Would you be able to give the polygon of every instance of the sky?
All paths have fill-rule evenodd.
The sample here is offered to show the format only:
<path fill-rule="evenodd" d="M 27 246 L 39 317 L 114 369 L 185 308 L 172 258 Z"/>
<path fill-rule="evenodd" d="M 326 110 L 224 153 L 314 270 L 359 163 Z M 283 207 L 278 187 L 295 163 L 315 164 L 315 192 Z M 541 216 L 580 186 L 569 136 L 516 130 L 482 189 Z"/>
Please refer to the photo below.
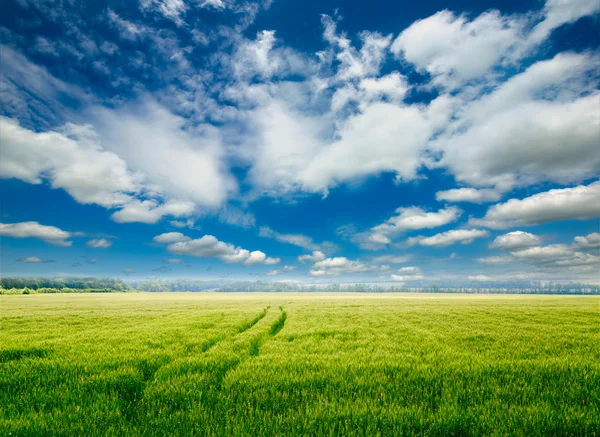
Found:
<path fill-rule="evenodd" d="M 181 0 L 97 1 L 5 0 L 0 18 L 0 194 L 0 273 L 4 276 L 106 276 L 130 279 L 218 278 L 302 282 L 385 282 L 417 286 L 431 284 L 478 286 L 487 284 L 555 282 L 600 283 L 600 3 L 596 0 L 408 2 L 340 0 L 307 1 Z"/>

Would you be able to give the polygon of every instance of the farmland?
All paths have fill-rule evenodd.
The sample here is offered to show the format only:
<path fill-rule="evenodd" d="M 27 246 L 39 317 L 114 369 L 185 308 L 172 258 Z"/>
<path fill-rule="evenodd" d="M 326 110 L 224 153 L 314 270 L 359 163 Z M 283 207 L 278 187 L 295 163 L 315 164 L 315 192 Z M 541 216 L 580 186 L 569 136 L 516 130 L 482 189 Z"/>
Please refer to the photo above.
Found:
<path fill-rule="evenodd" d="M 600 436 L 600 298 L 596 296 L 533 296 L 402 294 L 282 293 L 128 293 L 120 294 L 72 294 L 0 296 L 0 436 L 106 435 L 127 436 L 197 435 L 202 436 L 388 436 L 407 435 L 452 436 L 486 435 L 493 436 Z"/>

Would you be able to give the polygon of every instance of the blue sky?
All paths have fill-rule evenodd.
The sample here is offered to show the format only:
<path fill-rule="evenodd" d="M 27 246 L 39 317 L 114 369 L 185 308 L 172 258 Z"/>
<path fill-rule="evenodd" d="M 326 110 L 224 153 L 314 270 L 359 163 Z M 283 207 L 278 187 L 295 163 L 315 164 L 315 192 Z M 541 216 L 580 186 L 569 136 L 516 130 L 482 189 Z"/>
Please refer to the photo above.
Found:
<path fill-rule="evenodd" d="M 473 285 L 539 281 L 600 283 L 600 84 L 599 13 L 598 0 L 559 0 L 515 2 L 441 2 L 335 1 L 141 0 L 137 2 L 99 2 L 7 0 L 0 21 L 2 74 L 0 105 L 1 274 L 5 276 L 115 276 L 129 278 L 213 278 L 287 280 L 305 282 L 391 282 L 417 286 L 430 283 Z"/>

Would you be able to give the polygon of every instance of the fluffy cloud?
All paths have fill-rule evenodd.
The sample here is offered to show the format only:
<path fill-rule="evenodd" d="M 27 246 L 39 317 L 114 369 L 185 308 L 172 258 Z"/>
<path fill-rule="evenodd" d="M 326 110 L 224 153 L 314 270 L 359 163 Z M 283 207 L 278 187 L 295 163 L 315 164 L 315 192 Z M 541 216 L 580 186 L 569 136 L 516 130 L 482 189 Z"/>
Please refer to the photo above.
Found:
<path fill-rule="evenodd" d="M 384 272 L 389 270 L 389 266 L 385 265 L 381 266 L 368 264 L 357 260 L 350 260 L 345 257 L 334 257 L 332 258 L 326 258 L 316 262 L 309 271 L 309 275 L 317 277 L 326 276 L 337 276 L 351 274 L 374 272 Z"/>
<path fill-rule="evenodd" d="M 490 244 L 490 248 L 495 248 L 509 251 L 513 251 L 525 249 L 535 246 L 539 246 L 541 243 L 541 239 L 537 236 L 533 234 L 521 231 L 515 231 L 496 237 L 495 240 Z"/>
<path fill-rule="evenodd" d="M 594 0 L 572 0 L 568 1 L 560 0 L 547 0 L 544 9 L 544 19 L 536 25 L 532 32 L 532 38 L 536 41 L 540 41 L 546 38 L 552 30 L 568 23 L 572 23 L 585 16 L 591 15 L 600 11 L 600 4 Z"/>
<path fill-rule="evenodd" d="M 116 110 L 98 108 L 94 110 L 94 118 L 103 143 L 127 162 L 131 168 L 145 175 L 145 182 L 154 192 L 179 203 L 192 203 L 214 208 L 219 207 L 236 188 L 236 183 L 225 168 L 222 158 L 223 151 L 217 133 L 210 126 L 199 126 L 192 132 L 185 129 L 186 119 L 175 115 L 148 97 L 132 106 L 126 106 Z M 184 209 L 187 213 L 189 207 Z"/>
<path fill-rule="evenodd" d="M 589 185 L 582 185 L 571 188 L 555 189 L 545 192 L 539 193 L 523 199 L 511 199 L 504 203 L 498 204 L 489 208 L 485 216 L 481 219 L 471 219 L 470 223 L 496 229 L 500 229 L 525 225 L 531 225 L 569 219 L 584 219 L 600 217 L 600 182 L 595 182 Z"/>
<path fill-rule="evenodd" d="M 188 241 L 192 239 L 179 232 L 169 232 L 165 233 L 155 236 L 153 239 L 155 242 L 165 244 L 167 244 Z"/>
<path fill-rule="evenodd" d="M 2 145 L 2 160 L 0 160 L 0 178 L 16 178 L 29 183 L 40 184 L 46 177 L 54 188 L 61 188 L 68 192 L 74 199 L 83 204 L 96 204 L 106 207 L 115 207 L 123 205 L 131 199 L 130 194 L 137 191 L 136 177 L 128 171 L 127 164 L 115 154 L 101 149 L 98 144 L 95 132 L 91 126 L 64 125 L 62 132 L 50 131 L 39 134 L 20 126 L 16 120 L 0 116 L 0 141 Z"/>
<path fill-rule="evenodd" d="M 547 180 L 563 183 L 577 182 L 597 174 L 600 164 L 600 158 L 597 153 L 597 133 L 600 129 L 600 108 L 598 104 L 597 80 L 591 78 L 598 62 L 596 55 L 567 53 L 557 55 L 553 59 L 536 62 L 523 73 L 514 76 L 489 93 L 476 100 L 463 103 L 456 115 L 457 119 L 440 137 L 432 142 L 432 148 L 443 154 L 437 165 L 449 169 L 459 181 L 476 186 L 496 186 L 503 190 L 516 185 L 524 185 Z"/>
<path fill-rule="evenodd" d="M 72 242 L 67 240 L 73 237 L 81 235 L 80 233 L 74 233 L 65 231 L 53 226 L 42 225 L 34 221 L 28 221 L 30 222 L 10 223 L 11 224 L 0 223 L 0 236 L 19 238 L 26 238 L 30 237 L 37 238 L 54 245 L 67 247 L 72 246 Z"/>
<path fill-rule="evenodd" d="M 310 262 L 316 262 L 324 260 L 326 256 L 322 251 L 316 250 L 318 251 L 313 251 L 312 254 L 308 255 L 302 255 L 298 257 L 298 259 L 301 263 Z"/>
<path fill-rule="evenodd" d="M 198 239 L 191 239 L 179 233 L 167 233 L 155 237 L 154 240 L 163 243 L 171 243 L 166 247 L 173 254 L 193 256 L 201 258 L 217 258 L 227 263 L 242 263 L 246 265 L 272 265 L 280 262 L 280 258 L 272 258 L 268 257 L 261 251 L 251 251 L 220 241 L 215 237 L 211 235 L 205 235 Z"/>
<path fill-rule="evenodd" d="M 454 203 L 461 202 L 478 203 L 476 204 L 498 201 L 502 197 L 501 193 L 491 189 L 459 188 L 457 189 L 453 189 L 436 192 L 436 200 L 441 201 L 445 201 Z"/>
<path fill-rule="evenodd" d="M 194 203 L 189 201 L 174 200 L 170 200 L 160 204 L 155 200 L 141 200 L 134 199 L 125 205 L 118 211 L 112 214 L 110 218 L 119 223 L 131 223 L 135 222 L 152 224 L 157 222 L 165 215 L 176 217 L 188 216 L 192 214 L 195 208 Z"/>
<path fill-rule="evenodd" d="M 96 204 L 108 208 L 121 208 L 111 215 L 114 220 L 121 223 L 137 222 L 155 223 L 166 215 L 178 217 L 191 215 L 195 208 L 194 200 L 201 203 L 204 199 L 210 204 L 213 199 L 207 199 L 202 196 L 193 196 L 192 200 L 169 199 L 163 202 L 153 199 L 140 200 L 134 197 L 141 191 L 147 187 L 141 174 L 130 171 L 126 162 L 113 152 L 104 150 L 100 146 L 98 134 L 92 126 L 68 124 L 61 128 L 61 132 L 53 131 L 36 133 L 20 126 L 17 121 L 4 117 L 0 117 L 0 140 L 3 145 L 3 158 L 0 162 L 0 177 L 9 178 L 14 177 L 30 183 L 40 184 L 46 177 L 54 188 L 61 188 L 68 192 L 74 199 L 83 204 Z M 157 148 L 139 152 L 149 161 L 159 158 L 153 153 L 161 151 Z M 165 191 L 161 185 L 150 185 L 153 191 L 165 194 L 174 194 L 178 192 L 177 188 Z M 199 163 L 189 156 L 189 162 Z M 143 169 L 152 171 L 151 165 Z M 169 176 L 165 180 L 173 181 L 173 177 Z M 188 194 L 185 189 L 180 194 Z"/>
<path fill-rule="evenodd" d="M 455 88 L 467 82 L 486 76 L 490 69 L 513 51 L 522 34 L 525 22 L 519 18 L 502 16 L 496 11 L 486 12 L 472 21 L 446 10 L 437 13 L 425 19 L 416 21 L 399 35 L 390 49 L 397 57 L 402 58 L 415 65 L 419 70 L 428 72 L 432 77 L 432 83 L 446 87 Z"/>
<path fill-rule="evenodd" d="M 531 234 L 520 232 L 513 232 L 508 234 L 498 237 L 490 247 L 501 249 L 511 253 L 507 256 L 496 256 L 480 258 L 477 261 L 490 266 L 494 266 L 511 264 L 530 265 L 544 269 L 550 273 L 560 274 L 566 272 L 588 274 L 600 272 L 600 254 L 584 253 L 589 249 L 600 247 L 600 237 L 596 232 L 585 236 L 576 236 L 572 245 L 562 244 L 554 244 L 542 246 L 539 237 Z"/>
<path fill-rule="evenodd" d="M 405 232 L 414 230 L 427 229 L 438 227 L 451 223 L 457 220 L 463 211 L 455 207 L 451 207 L 434 212 L 428 212 L 418 207 L 414 206 L 412 207 L 401 207 L 396 210 L 397 215 L 392 217 L 385 222 L 372 228 L 367 232 L 357 236 L 360 245 L 365 248 L 370 249 L 381 247 L 391 243 L 393 238 Z"/>
<path fill-rule="evenodd" d="M 399 281 L 401 282 L 424 279 L 424 275 L 419 267 L 409 266 L 410 267 L 405 267 L 397 270 L 395 273 L 390 276 L 393 281 Z"/>
<path fill-rule="evenodd" d="M 465 244 L 470 244 L 475 239 L 489 236 L 489 232 L 485 230 L 471 229 L 456 229 L 437 234 L 430 237 L 416 236 L 418 237 L 412 237 L 407 240 L 407 244 L 410 246 L 416 245 L 416 244 L 427 247 L 442 247 L 458 243 Z"/>
<path fill-rule="evenodd" d="M 575 249 L 583 251 L 589 251 L 596 250 L 596 251 L 600 250 L 600 233 L 596 232 L 590 234 L 586 236 L 579 236 L 575 237 L 573 245 Z"/>
<path fill-rule="evenodd" d="M 89 247 L 96 248 L 107 248 L 111 246 L 112 242 L 106 239 L 102 238 L 103 239 L 93 239 L 89 241 L 86 243 Z"/>

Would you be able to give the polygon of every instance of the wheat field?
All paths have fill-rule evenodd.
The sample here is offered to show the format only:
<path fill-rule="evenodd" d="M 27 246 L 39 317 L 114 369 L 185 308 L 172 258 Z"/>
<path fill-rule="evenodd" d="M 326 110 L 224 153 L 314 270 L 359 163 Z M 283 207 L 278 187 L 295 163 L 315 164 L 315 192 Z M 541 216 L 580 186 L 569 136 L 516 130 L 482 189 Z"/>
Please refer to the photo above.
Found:
<path fill-rule="evenodd" d="M 0 435 L 18 436 L 404 436 L 600 436 L 600 298 L 595 296 L 514 296 L 484 295 L 293 293 L 132 293 L 124 294 L 92 294 L 0 296 Z"/>

